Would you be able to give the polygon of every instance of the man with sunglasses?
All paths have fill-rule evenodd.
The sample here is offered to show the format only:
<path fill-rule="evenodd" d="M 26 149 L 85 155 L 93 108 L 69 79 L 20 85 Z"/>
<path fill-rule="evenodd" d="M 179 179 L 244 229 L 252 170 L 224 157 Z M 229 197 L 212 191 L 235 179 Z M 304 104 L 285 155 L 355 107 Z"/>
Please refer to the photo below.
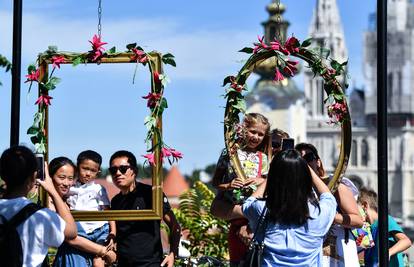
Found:
<path fill-rule="evenodd" d="M 164 194 L 163 209 L 163 220 L 169 228 L 170 253 L 162 260 L 163 254 L 160 233 L 160 220 L 131 221 L 119 221 L 116 223 L 117 233 L 116 241 L 117 245 L 118 267 L 143 266 L 147 267 L 164 266 L 172 267 L 174 264 L 174 259 L 178 252 L 178 248 L 181 232 L 180 227 L 172 211 L 167 198 Z M 111 209 L 118 210 L 143 210 L 152 208 L 152 187 L 148 185 L 136 181 L 138 170 L 136 158 L 131 152 L 122 150 L 114 153 L 110 159 L 110 170 L 114 184 L 120 189 L 120 193 L 115 196 L 111 202 Z"/>

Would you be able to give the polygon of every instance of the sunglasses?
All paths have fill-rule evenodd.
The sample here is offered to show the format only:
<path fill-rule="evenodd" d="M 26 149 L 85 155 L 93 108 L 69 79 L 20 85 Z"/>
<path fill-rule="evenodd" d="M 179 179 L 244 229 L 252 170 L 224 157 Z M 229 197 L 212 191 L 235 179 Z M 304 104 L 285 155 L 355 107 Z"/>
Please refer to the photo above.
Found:
<path fill-rule="evenodd" d="M 308 163 L 312 161 L 317 160 L 318 158 L 314 153 L 310 152 L 308 153 L 306 153 L 303 157 L 304 160 Z"/>
<path fill-rule="evenodd" d="M 111 174 L 111 175 L 115 175 L 118 171 L 118 170 L 122 173 L 120 174 L 124 174 L 128 171 L 127 170 L 131 168 L 131 166 L 129 165 L 122 165 L 118 167 L 114 166 L 113 166 L 108 169 Z"/>

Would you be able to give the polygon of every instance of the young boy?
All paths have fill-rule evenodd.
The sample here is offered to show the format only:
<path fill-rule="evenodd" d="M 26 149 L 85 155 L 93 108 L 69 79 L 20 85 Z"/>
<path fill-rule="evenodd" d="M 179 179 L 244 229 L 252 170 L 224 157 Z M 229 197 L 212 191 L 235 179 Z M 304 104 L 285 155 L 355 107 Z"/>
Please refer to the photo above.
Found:
<path fill-rule="evenodd" d="M 100 172 L 100 168 L 102 161 L 102 157 L 96 152 L 91 150 L 87 150 L 80 153 L 77 158 L 78 179 L 74 187 L 70 188 L 69 195 L 67 202 L 71 210 L 96 211 L 100 211 L 109 209 L 110 203 L 106 190 L 104 187 L 94 182 Z M 102 245 L 107 243 L 112 246 L 115 236 L 116 230 L 114 221 L 107 222 L 105 221 L 83 221 L 79 223 L 83 229 L 77 233 L 92 241 Z M 104 260 L 96 256 L 93 261 L 93 266 L 104 266 Z"/>
<path fill-rule="evenodd" d="M 378 248 L 377 246 L 379 241 L 378 232 L 378 217 L 377 194 L 372 190 L 365 188 L 361 188 L 359 194 L 358 203 L 362 206 L 364 210 L 366 215 L 366 219 L 371 225 L 371 229 L 373 237 L 375 241 L 375 246 L 369 249 L 365 250 L 365 254 L 364 258 L 366 267 L 378 266 Z M 405 235 L 401 227 L 397 223 L 392 216 L 388 216 L 388 230 L 389 236 L 388 241 L 389 247 L 390 267 L 399 266 L 403 266 L 403 260 L 401 252 L 407 249 L 411 246 L 411 242 L 409 238 Z"/>
<path fill-rule="evenodd" d="M 35 185 L 35 181 L 44 188 L 52 199 L 56 208 L 56 213 L 46 208 L 38 210 L 16 227 L 19 236 L 22 249 L 22 254 L 23 266 L 40 266 L 44 260 L 49 247 L 59 247 L 64 241 L 73 240 L 76 236 L 76 225 L 72 216 L 67 206 L 63 201 L 56 190 L 46 168 L 45 169 L 45 180 L 36 179 L 37 161 L 32 151 L 24 146 L 15 146 L 4 151 L 0 159 L 0 175 L 6 184 L 6 191 L 2 199 L 0 199 L 0 212 L 2 224 L 4 219 L 9 220 L 15 216 L 18 212 L 32 202 L 25 197 Z M 11 266 L 8 262 L 9 258 L 6 257 L 1 259 L 0 266 Z M 11 250 L 16 250 L 16 247 L 10 247 Z"/>

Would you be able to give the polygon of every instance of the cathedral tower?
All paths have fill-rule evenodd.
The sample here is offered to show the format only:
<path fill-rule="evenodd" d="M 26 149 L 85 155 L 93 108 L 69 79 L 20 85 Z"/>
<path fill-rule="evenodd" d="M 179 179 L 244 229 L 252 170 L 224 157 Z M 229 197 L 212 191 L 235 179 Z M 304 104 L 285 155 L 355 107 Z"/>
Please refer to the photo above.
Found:
<path fill-rule="evenodd" d="M 345 44 L 345 39 L 340 17 L 337 5 L 336 0 L 317 0 L 309 30 L 309 36 L 313 38 L 313 47 L 323 47 L 329 49 L 330 53 L 329 57 L 341 62 L 347 61 L 348 53 Z M 314 75 L 312 71 L 308 69 L 305 73 L 305 79 L 304 88 L 307 105 L 308 128 L 316 128 L 325 126 L 328 119 L 326 108 L 323 101 L 326 97 L 326 94 L 323 89 L 323 80 L 320 78 L 313 78 Z"/>

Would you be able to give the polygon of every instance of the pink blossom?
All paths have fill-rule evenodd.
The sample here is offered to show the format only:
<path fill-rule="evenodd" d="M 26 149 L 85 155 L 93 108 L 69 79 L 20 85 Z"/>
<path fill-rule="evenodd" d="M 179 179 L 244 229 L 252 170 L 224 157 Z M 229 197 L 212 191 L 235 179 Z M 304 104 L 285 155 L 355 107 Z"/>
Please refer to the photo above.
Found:
<path fill-rule="evenodd" d="M 259 35 L 258 38 L 259 43 L 256 43 L 254 44 L 255 46 L 253 50 L 254 55 L 255 54 L 259 52 L 264 49 L 268 49 L 269 48 L 267 44 L 265 44 L 264 40 L 264 36 L 260 37 Z"/>
<path fill-rule="evenodd" d="M 91 55 L 91 61 L 94 61 L 92 62 L 96 61 L 103 56 L 103 52 L 99 50 L 93 50 L 95 51 L 91 51 L 90 57 Z"/>
<path fill-rule="evenodd" d="M 229 86 L 234 89 L 238 92 L 241 92 L 242 91 L 244 87 L 243 85 L 239 85 L 235 80 L 235 78 L 236 77 L 232 76 L 230 78 L 231 85 Z"/>
<path fill-rule="evenodd" d="M 38 81 L 40 74 L 40 70 L 38 69 L 35 70 L 37 71 L 33 71 L 29 74 L 25 76 L 28 79 L 25 81 L 26 83 L 29 82 Z"/>
<path fill-rule="evenodd" d="M 51 60 L 53 68 L 57 68 L 56 67 L 60 69 L 60 64 L 65 63 L 65 57 L 61 55 L 57 56 L 53 56 Z"/>
<path fill-rule="evenodd" d="M 161 150 L 162 155 L 163 159 L 165 157 L 169 157 L 173 154 L 170 152 L 170 149 L 166 148 L 163 147 Z"/>
<path fill-rule="evenodd" d="M 328 69 L 328 73 L 331 75 L 335 75 L 336 74 L 336 70 L 334 69 Z"/>
<path fill-rule="evenodd" d="M 142 63 L 146 63 L 148 60 L 148 58 L 145 52 L 136 48 L 133 48 L 132 51 L 134 54 L 131 58 L 132 61 L 136 61 Z"/>
<path fill-rule="evenodd" d="M 275 41 L 270 42 L 270 48 L 273 50 L 280 50 L 282 46 L 281 45 L 277 40 L 273 40 Z"/>
<path fill-rule="evenodd" d="M 91 40 L 89 41 L 92 45 L 92 49 L 95 51 L 101 51 L 101 52 L 105 50 L 105 48 L 103 48 L 103 45 L 107 44 L 106 42 L 102 42 L 101 39 L 101 37 L 95 34 L 93 37 L 92 42 Z"/>
<path fill-rule="evenodd" d="M 178 161 L 178 159 L 182 159 L 183 155 L 182 153 L 172 148 L 171 147 L 169 151 L 171 152 L 171 153 L 174 159 Z"/>
<path fill-rule="evenodd" d="M 156 166 L 155 161 L 155 153 L 148 153 L 150 154 L 142 155 L 142 156 L 147 159 L 150 165 Z"/>
<path fill-rule="evenodd" d="M 340 103 L 338 102 L 328 106 L 328 115 L 331 119 L 330 123 L 340 123 L 344 120 L 345 116 L 347 113 L 347 109 L 345 103 Z"/>
<path fill-rule="evenodd" d="M 40 106 L 44 105 L 48 106 L 51 105 L 51 101 L 52 97 L 49 97 L 51 96 L 45 94 L 41 94 L 35 103 L 37 105 L 39 104 Z"/>
<path fill-rule="evenodd" d="M 286 50 L 290 53 L 297 53 L 299 52 L 299 48 L 300 44 L 298 39 L 292 36 L 293 37 L 288 38 L 286 42 L 285 41 L 285 46 Z"/>
<path fill-rule="evenodd" d="M 157 93 L 150 93 L 152 92 L 148 93 L 148 95 L 142 97 L 142 98 L 147 99 L 148 99 L 147 106 L 147 107 L 152 108 L 154 108 L 159 100 L 160 100 L 161 96 L 161 94 Z"/>
<path fill-rule="evenodd" d="M 298 61 L 292 61 L 288 60 L 284 69 L 283 70 L 284 73 L 292 77 L 297 73 L 298 69 L 297 70 Z"/>
<path fill-rule="evenodd" d="M 154 71 L 153 75 L 155 84 L 156 83 L 160 83 L 161 79 L 160 81 L 159 73 L 155 71 Z"/>
<path fill-rule="evenodd" d="M 276 68 L 275 74 L 274 81 L 281 81 L 285 79 L 285 78 L 281 72 L 280 72 L 278 68 Z"/>

